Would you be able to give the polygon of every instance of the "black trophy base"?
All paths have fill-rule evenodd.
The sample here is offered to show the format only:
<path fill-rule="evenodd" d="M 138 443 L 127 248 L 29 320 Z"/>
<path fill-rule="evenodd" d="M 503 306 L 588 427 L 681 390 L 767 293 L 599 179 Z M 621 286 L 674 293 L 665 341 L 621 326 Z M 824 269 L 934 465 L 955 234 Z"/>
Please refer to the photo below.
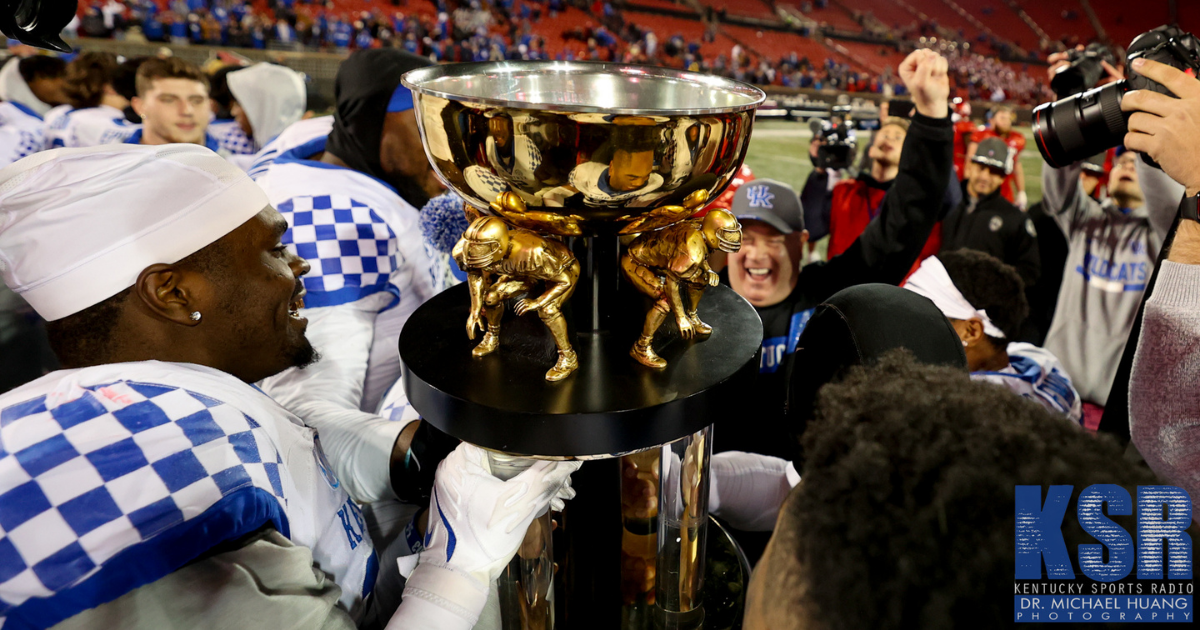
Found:
<path fill-rule="evenodd" d="M 608 330 L 571 334 L 580 365 L 574 373 L 558 383 L 543 378 L 558 358 L 552 337 L 535 313 L 516 318 L 510 304 L 501 325 L 499 349 L 487 356 L 475 359 L 471 353 L 483 335 L 468 340 L 466 326 L 469 310 L 468 287 L 460 284 L 432 298 L 413 313 L 400 335 L 399 346 L 409 401 L 422 417 L 447 434 L 482 447 L 515 454 L 549 457 L 602 457 L 631 452 L 674 441 L 737 412 L 740 388 L 756 375 L 763 328 L 753 307 L 725 285 L 707 289 L 697 312 L 715 331 L 710 337 L 691 341 L 680 339 L 672 316 L 659 329 L 653 348 L 669 365 L 661 370 L 644 367 L 628 354 L 640 333 L 649 301 L 624 293 L 611 306 Z"/>

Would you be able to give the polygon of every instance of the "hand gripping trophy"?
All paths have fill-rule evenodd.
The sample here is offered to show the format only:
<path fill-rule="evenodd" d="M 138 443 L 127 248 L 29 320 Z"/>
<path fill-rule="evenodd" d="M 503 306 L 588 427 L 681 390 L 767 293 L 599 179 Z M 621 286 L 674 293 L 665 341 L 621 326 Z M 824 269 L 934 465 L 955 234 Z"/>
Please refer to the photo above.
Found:
<path fill-rule="evenodd" d="M 578 368 L 578 358 L 569 340 L 567 325 L 560 308 L 572 294 L 580 274 L 580 265 L 569 249 L 561 243 L 525 229 L 511 228 L 498 217 L 484 216 L 473 221 L 453 250 L 453 258 L 468 275 L 467 282 L 470 298 L 470 315 L 467 322 L 468 337 L 474 340 L 477 327 L 485 332 L 483 339 L 472 351 L 473 356 L 482 357 L 498 349 L 500 325 L 506 299 L 533 290 L 540 281 L 545 284 L 546 291 L 535 299 L 525 298 L 516 302 L 515 311 L 518 316 L 535 310 L 553 336 L 558 352 L 557 363 L 545 375 L 547 381 L 560 381 Z"/>
<path fill-rule="evenodd" d="M 647 314 L 641 335 L 630 351 L 632 358 L 649 367 L 659 369 L 666 367 L 666 361 L 655 354 L 652 348 L 654 334 L 666 319 L 669 312 L 674 314 L 682 338 L 707 337 L 713 329 L 698 318 L 697 308 L 705 289 L 718 284 L 718 275 L 708 266 L 707 258 L 712 249 L 731 253 L 739 250 L 741 242 L 741 227 L 736 218 L 727 210 L 711 210 L 702 220 L 684 221 L 656 231 L 641 234 L 629 246 L 621 261 L 622 273 L 638 290 L 656 301 Z M 685 292 L 687 297 L 686 307 L 683 299 Z"/>

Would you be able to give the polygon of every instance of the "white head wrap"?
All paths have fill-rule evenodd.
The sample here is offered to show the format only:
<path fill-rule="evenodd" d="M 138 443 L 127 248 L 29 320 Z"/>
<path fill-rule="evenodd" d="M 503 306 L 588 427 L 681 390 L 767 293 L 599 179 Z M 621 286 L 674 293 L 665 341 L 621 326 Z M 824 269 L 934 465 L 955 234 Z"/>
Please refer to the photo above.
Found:
<path fill-rule="evenodd" d="M 13 56 L 0 70 L 0 100 L 16 102 L 33 110 L 40 116 L 44 117 L 53 107 L 37 98 L 21 75 L 19 69 L 20 58 Z"/>
<path fill-rule="evenodd" d="M 904 288 L 931 300 L 947 318 L 962 320 L 978 319 L 982 322 L 985 332 L 989 336 L 1004 339 L 1006 335 L 992 323 L 984 310 L 978 310 L 967 301 L 952 281 L 940 260 L 935 255 L 925 259 L 917 270 L 908 279 Z"/>
<path fill-rule="evenodd" d="M 306 107 L 306 93 L 304 83 L 300 74 L 286 67 L 268 63 L 260 63 L 232 72 L 227 75 L 228 86 L 233 96 L 246 113 L 252 129 L 256 147 L 260 149 L 276 137 L 287 127 L 301 119 Z"/>
<path fill-rule="evenodd" d="M 270 205 L 266 195 L 247 175 L 208 149 L 196 145 L 177 144 L 153 146 L 119 144 L 77 149 L 56 149 L 35 154 L 0 170 L 0 275 L 10 288 L 22 296 L 47 321 L 57 320 L 93 306 L 132 286 L 143 269 L 157 263 L 175 263 L 221 238 Z"/>

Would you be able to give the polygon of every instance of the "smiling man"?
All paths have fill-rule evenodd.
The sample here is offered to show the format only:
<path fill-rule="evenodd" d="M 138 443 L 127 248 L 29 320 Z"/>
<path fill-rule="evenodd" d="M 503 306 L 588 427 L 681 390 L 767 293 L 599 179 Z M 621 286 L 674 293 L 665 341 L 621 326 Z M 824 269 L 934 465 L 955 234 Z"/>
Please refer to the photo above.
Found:
<path fill-rule="evenodd" d="M 736 192 L 731 210 L 745 223 L 741 251 L 730 255 L 722 278 L 757 309 L 764 324 L 763 357 L 755 390 L 747 393 L 747 417 L 760 419 L 753 430 L 725 433 L 716 444 L 719 450 L 741 450 L 782 456 L 791 453 L 778 422 L 783 413 L 786 394 L 786 365 L 814 308 L 828 297 L 849 286 L 874 282 L 898 284 L 918 257 L 937 220 L 952 169 L 953 132 L 949 116 L 946 60 L 930 50 L 917 50 L 900 65 L 900 74 L 913 97 L 917 112 L 904 139 L 896 172 L 888 193 L 880 199 L 878 211 L 844 253 L 824 263 L 815 263 L 799 268 L 801 250 L 808 237 L 796 192 L 782 183 L 760 180 L 745 184 Z"/>
<path fill-rule="evenodd" d="M 288 224 L 249 177 L 206 148 L 179 144 L 155 147 L 122 145 L 44 151 L 0 171 L 0 257 L 3 280 L 49 322 L 47 334 L 64 368 L 0 396 L 0 625 L 63 630 L 90 628 L 244 627 L 325 630 L 388 626 L 398 630 L 456 630 L 474 627 L 491 583 L 514 555 L 530 522 L 556 499 L 568 498 L 567 477 L 579 464 L 540 462 L 506 483 L 489 475 L 483 451 L 463 444 L 439 466 L 437 513 L 396 616 L 400 588 L 395 555 L 378 558 L 358 505 L 333 471 L 316 433 L 252 383 L 316 359 L 300 312 L 309 265 L 282 243 Z M 333 441 L 369 426 L 323 427 L 319 437 Z M 386 470 L 405 466 L 395 458 L 378 463 Z"/>
<path fill-rule="evenodd" d="M 156 145 L 172 143 L 199 144 L 217 152 L 221 145 L 207 132 L 211 110 L 209 100 L 209 84 L 206 75 L 196 66 L 176 57 L 169 57 L 164 59 L 149 59 L 138 68 L 136 79 L 137 95 L 131 101 L 132 108 L 143 119 L 142 127 L 133 131 L 124 141 L 130 144 Z"/>

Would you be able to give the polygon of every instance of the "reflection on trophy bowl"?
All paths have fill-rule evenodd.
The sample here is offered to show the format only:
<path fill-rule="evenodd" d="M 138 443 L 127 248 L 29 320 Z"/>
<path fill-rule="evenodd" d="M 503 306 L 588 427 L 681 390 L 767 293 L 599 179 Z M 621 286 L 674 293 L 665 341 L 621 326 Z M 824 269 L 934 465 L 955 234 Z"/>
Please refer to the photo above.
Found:
<path fill-rule="evenodd" d="M 409 71 L 402 82 L 414 92 L 415 111 L 425 150 L 440 179 L 478 209 L 497 214 L 519 227 L 566 236 L 637 233 L 662 227 L 687 218 L 726 188 L 745 158 L 755 109 L 766 97 L 758 88 L 723 78 L 654 67 L 601 63 L 559 62 L 490 62 L 441 65 Z"/>

